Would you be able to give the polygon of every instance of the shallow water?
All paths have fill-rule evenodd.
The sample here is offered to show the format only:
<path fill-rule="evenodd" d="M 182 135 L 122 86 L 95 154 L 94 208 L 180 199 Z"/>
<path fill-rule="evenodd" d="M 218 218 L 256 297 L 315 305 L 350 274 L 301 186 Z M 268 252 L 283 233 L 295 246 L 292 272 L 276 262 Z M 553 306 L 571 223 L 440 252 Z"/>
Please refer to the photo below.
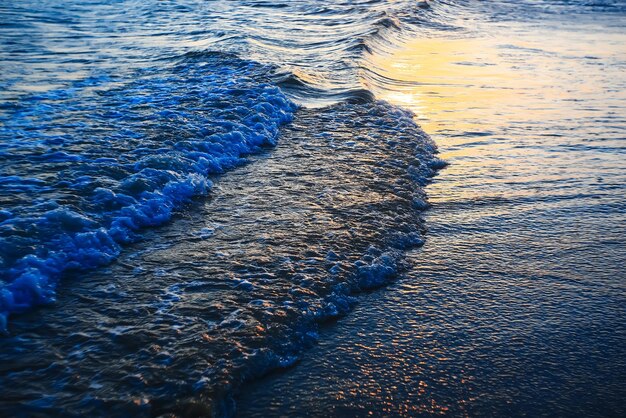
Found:
<path fill-rule="evenodd" d="M 411 269 L 398 283 L 362 299 L 352 314 L 321 334 L 320 343 L 293 369 L 243 388 L 239 404 L 241 416 L 418 416 L 448 414 L 456 416 L 623 416 L 626 412 L 626 343 L 625 210 L 624 140 L 626 136 L 625 50 L 626 33 L 620 16 L 605 15 L 509 22 L 485 21 L 452 40 L 449 35 L 411 41 L 395 53 L 371 58 L 380 71 L 399 81 L 376 92 L 380 97 L 413 109 L 424 129 L 432 135 L 449 164 L 427 188 L 432 207 L 427 214 L 428 240 L 423 248 L 410 254 Z"/>
<path fill-rule="evenodd" d="M 345 105 L 322 112 L 301 110 L 293 124 L 283 130 L 279 147 L 219 180 L 213 199 L 194 204 L 168 226 L 144 235 L 144 241 L 129 247 L 112 267 L 73 277 L 59 291 L 59 302 L 45 310 L 13 318 L 14 335 L 2 339 L 4 408 L 13 413 L 60 415 L 156 415 L 174 413 L 185 416 L 228 414 L 233 410 L 229 394 L 242 383 L 271 369 L 292 364 L 303 348 L 315 343 L 317 323 L 347 312 L 354 301 L 348 293 L 377 287 L 391 279 L 402 266 L 402 251 L 422 243 L 416 200 L 424 199 L 417 188 L 424 178 L 409 166 L 429 159 L 433 146 L 404 113 L 380 104 L 355 108 Z"/>
<path fill-rule="evenodd" d="M 623 2 L 433 2 L 425 8 L 413 1 L 314 2 L 212 1 L 84 3 L 76 1 L 60 7 L 54 2 L 10 2 L 0 7 L 1 108 L 0 323 L 8 332 L 0 341 L 0 412 L 13 416 L 221 416 L 235 413 L 234 395 L 267 372 L 305 362 L 278 378 L 241 391 L 241 415 L 375 414 L 406 415 L 443 412 L 489 414 L 620 412 L 624 371 L 623 201 L 624 77 Z M 425 243 L 420 213 L 427 207 L 424 187 L 442 164 L 430 139 L 398 105 L 415 111 L 415 119 L 432 135 L 451 164 L 430 186 L 429 243 L 423 251 L 407 252 Z M 319 323 L 347 315 L 359 300 L 354 312 L 319 335 Z M 399 278 L 398 284 L 377 293 L 362 294 Z"/>
<path fill-rule="evenodd" d="M 262 1 L 153 3 L 122 1 L 114 4 L 76 1 L 60 7 L 54 2 L 8 3 L 1 8 L 3 18 L 1 50 L 3 98 L 0 116 L 2 123 L 2 205 L 0 232 L 2 295 L 0 302 L 0 328 L 5 328 L 8 315 L 54 301 L 56 285 L 68 271 L 103 266 L 117 257 L 124 245 L 137 239 L 139 229 L 163 224 L 195 196 L 208 194 L 212 177 L 245 163 L 246 156 L 276 144 L 280 126 L 291 121 L 297 102 L 312 107 L 342 102 L 357 103 L 371 102 L 373 93 L 363 88 L 361 78 L 363 54 L 392 44 L 402 33 L 400 18 L 417 18 L 423 11 L 403 1 L 392 6 L 382 2 L 343 2 L 323 7 L 305 2 L 281 5 Z M 430 20 L 435 27 L 439 19 L 435 13 Z"/>

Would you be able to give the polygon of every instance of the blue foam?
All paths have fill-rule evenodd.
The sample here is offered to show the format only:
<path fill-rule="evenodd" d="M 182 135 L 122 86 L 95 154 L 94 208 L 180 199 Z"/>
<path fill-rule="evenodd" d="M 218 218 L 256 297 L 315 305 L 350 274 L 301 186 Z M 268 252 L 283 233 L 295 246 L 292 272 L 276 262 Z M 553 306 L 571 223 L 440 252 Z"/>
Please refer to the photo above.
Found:
<path fill-rule="evenodd" d="M 123 245 L 136 240 L 141 229 L 161 225 L 195 196 L 207 194 L 212 186 L 210 177 L 244 164 L 246 156 L 276 144 L 280 125 L 290 122 L 296 106 L 264 76 L 268 68 L 229 56 L 207 53 L 185 58 L 158 72 L 141 71 L 120 86 L 106 87 L 112 77 L 98 76 L 77 82 L 71 88 L 29 96 L 2 116 L 0 151 L 0 192 L 13 198 L 0 201 L 0 329 L 4 329 L 8 315 L 54 301 L 57 284 L 66 271 L 91 269 L 109 263 L 119 255 Z"/>

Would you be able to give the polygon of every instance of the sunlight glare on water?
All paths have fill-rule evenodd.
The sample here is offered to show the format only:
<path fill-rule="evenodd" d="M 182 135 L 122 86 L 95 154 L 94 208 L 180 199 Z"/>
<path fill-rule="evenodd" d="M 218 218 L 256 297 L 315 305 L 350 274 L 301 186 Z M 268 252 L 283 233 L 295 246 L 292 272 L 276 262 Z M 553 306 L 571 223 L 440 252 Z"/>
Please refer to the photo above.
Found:
<path fill-rule="evenodd" d="M 615 17 L 607 15 L 595 21 L 583 17 L 535 22 L 483 22 L 468 32 L 434 34 L 407 42 L 391 54 L 372 54 L 367 59 L 380 77 L 370 84 L 378 97 L 411 110 L 425 131 L 433 137 L 448 165 L 427 188 L 432 209 L 427 213 L 428 240 L 422 249 L 411 252 L 412 271 L 381 294 L 370 294 L 359 303 L 353 314 L 322 335 L 320 342 L 296 369 L 253 385 L 240 399 L 241 417 L 304 415 L 316 417 L 371 416 L 403 417 L 448 414 L 452 416 L 624 416 L 624 380 L 626 376 L 626 291 L 623 268 L 626 262 L 623 244 L 625 232 L 624 169 L 626 123 L 625 32 Z M 289 391 L 288 401 L 275 395 Z"/>
<path fill-rule="evenodd" d="M 454 38 L 433 38 L 418 39 L 404 45 L 390 55 L 378 54 L 370 58 L 373 65 L 389 78 L 397 81 L 374 90 L 379 98 L 415 111 L 417 122 L 438 142 L 444 158 L 453 163 L 443 180 L 434 185 L 431 195 L 434 202 L 463 191 L 476 196 L 482 195 L 484 187 L 468 187 L 464 173 L 474 179 L 481 170 L 480 184 L 494 182 L 498 173 L 507 172 L 507 182 L 524 176 L 523 182 L 531 180 L 539 186 L 541 181 L 570 180 L 549 168 L 563 160 L 554 161 L 555 153 L 566 148 L 588 152 L 557 155 L 579 163 L 596 150 L 594 157 L 604 163 L 577 164 L 577 177 L 590 177 L 597 171 L 619 174 L 623 153 L 600 152 L 604 149 L 623 151 L 624 104 L 626 100 L 623 75 L 626 34 L 622 31 L 607 31 L 595 23 L 578 27 L 559 25 L 550 28 L 549 36 L 522 23 L 505 27 L 490 28 L 489 34 L 467 35 Z M 452 177 L 463 183 L 448 189 Z M 507 188 L 507 193 L 521 193 L 519 188 Z M 539 191 L 531 188 L 524 192 L 533 194 Z M 447 188 L 439 193 L 438 187 Z"/>

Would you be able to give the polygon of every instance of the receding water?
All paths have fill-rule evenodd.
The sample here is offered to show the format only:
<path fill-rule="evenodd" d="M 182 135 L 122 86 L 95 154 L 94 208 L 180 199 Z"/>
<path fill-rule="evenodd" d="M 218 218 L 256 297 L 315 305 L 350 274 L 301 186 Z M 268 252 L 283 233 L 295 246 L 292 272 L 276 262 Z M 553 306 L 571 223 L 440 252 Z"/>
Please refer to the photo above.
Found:
<path fill-rule="evenodd" d="M 6 2 L 0 8 L 0 327 L 0 413 L 9 416 L 230 416 L 238 411 L 241 416 L 569 415 L 625 415 L 626 309 L 624 232 L 625 37 L 626 4 L 620 1 L 570 2 L 339 1 L 335 2 L 203 1 Z"/>

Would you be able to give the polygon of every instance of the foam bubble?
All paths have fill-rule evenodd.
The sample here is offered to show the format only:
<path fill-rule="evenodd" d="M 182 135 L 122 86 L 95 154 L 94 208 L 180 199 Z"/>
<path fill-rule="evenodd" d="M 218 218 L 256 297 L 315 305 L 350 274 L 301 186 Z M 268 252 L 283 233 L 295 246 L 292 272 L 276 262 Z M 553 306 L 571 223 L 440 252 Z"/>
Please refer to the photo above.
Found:
<path fill-rule="evenodd" d="M 58 90 L 27 97 L 4 122 L 2 151 L 7 150 L 23 163 L 10 171 L 20 171 L 9 176 L 9 167 L 0 169 L 0 189 L 15 196 L 0 212 L 0 329 L 4 329 L 8 314 L 22 312 L 34 306 L 53 302 L 58 281 L 69 270 L 83 270 L 105 265 L 118 256 L 123 245 L 136 240 L 142 228 L 157 226 L 169 221 L 174 213 L 195 196 L 208 194 L 212 186 L 211 177 L 244 164 L 246 156 L 276 144 L 280 125 L 290 122 L 296 107 L 265 75 L 267 68 L 229 56 L 208 53 L 186 58 L 163 71 L 141 71 L 120 87 L 106 88 L 107 77 L 81 81 L 66 91 Z M 81 124 L 66 124 L 62 134 L 56 134 L 52 126 L 80 118 Z M 101 86 L 97 93 L 86 87 Z"/>

